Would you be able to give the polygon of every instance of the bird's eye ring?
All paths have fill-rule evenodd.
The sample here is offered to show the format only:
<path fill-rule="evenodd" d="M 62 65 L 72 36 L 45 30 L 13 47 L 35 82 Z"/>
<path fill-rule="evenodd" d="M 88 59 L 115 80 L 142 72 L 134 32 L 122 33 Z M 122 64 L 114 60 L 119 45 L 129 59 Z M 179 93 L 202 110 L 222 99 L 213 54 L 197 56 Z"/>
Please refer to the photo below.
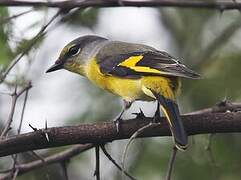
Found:
<path fill-rule="evenodd" d="M 80 47 L 76 46 L 74 46 L 70 48 L 69 51 L 68 51 L 71 56 L 73 56 L 79 53 L 80 49 Z"/>

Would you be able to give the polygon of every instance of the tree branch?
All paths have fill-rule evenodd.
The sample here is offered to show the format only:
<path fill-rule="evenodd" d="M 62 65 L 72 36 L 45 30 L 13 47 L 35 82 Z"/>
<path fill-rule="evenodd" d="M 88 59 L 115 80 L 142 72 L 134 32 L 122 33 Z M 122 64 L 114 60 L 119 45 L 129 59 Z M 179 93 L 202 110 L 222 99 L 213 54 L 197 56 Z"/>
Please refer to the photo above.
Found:
<path fill-rule="evenodd" d="M 174 146 L 172 152 L 168 165 L 167 173 L 166 178 L 166 180 L 171 180 L 171 177 L 174 166 L 174 164 L 176 157 L 178 149 Z"/>
<path fill-rule="evenodd" d="M 175 0 L 151 0 L 147 1 L 143 0 L 121 0 L 121 4 L 119 0 L 94 0 L 76 1 L 72 1 L 68 0 L 64 1 L 32 1 L 18 0 L 20 1 L 14 0 L 1 0 L 0 2 L 0 6 L 20 6 L 43 7 L 48 7 L 64 9 L 70 9 L 78 7 L 80 8 L 93 7 L 113 7 L 124 6 L 147 7 L 152 7 L 157 6 L 164 7 L 168 7 L 191 8 L 199 8 L 216 9 L 221 11 L 226 10 L 231 10 L 235 9 L 240 10 L 241 8 L 241 4 L 240 2 L 228 1 L 199 1 L 185 0 L 181 1 Z"/>
<path fill-rule="evenodd" d="M 77 155 L 93 147 L 93 145 L 91 144 L 87 144 L 85 145 L 76 145 L 64 151 L 50 156 L 45 158 L 42 160 L 37 160 L 32 162 L 20 164 L 16 165 L 15 169 L 17 169 L 18 173 L 18 175 L 21 175 L 28 172 L 50 164 L 62 162 L 68 160 Z M 2 175 L 1 180 L 9 179 L 12 175 L 10 171 L 3 176 Z M 8 170 L 11 171 L 12 171 L 12 169 Z"/>
<path fill-rule="evenodd" d="M 99 144 L 105 143 L 120 139 L 127 139 L 140 128 L 147 125 L 152 118 L 147 118 L 130 119 L 132 120 L 124 121 L 121 125 L 121 132 L 117 134 L 115 124 L 112 122 L 106 122 L 90 124 L 82 124 L 75 126 L 56 127 L 45 129 L 35 130 L 37 131 L 10 137 L 7 139 L 0 141 L 0 157 L 26 151 L 60 146 L 74 144 L 84 144 L 88 143 Z M 226 133 L 241 132 L 241 112 L 227 112 L 223 113 L 211 113 L 188 115 L 183 115 L 182 118 L 186 130 L 189 135 L 201 134 L 214 133 Z M 151 127 L 145 130 L 139 137 L 171 136 L 168 125 L 162 117 L 162 123 Z M 46 139 L 46 132 L 48 135 L 49 140 Z"/>
<path fill-rule="evenodd" d="M 0 139 L 4 138 L 7 134 L 11 127 L 11 126 L 13 119 L 14 114 L 16 105 L 18 98 L 26 91 L 27 93 L 32 86 L 31 83 L 28 83 L 28 85 L 18 92 L 17 91 L 17 86 L 15 86 L 15 88 L 14 93 L 10 96 L 12 96 L 12 102 L 10 113 L 8 117 L 8 119 L 6 125 L 1 133 L 0 138 Z"/>

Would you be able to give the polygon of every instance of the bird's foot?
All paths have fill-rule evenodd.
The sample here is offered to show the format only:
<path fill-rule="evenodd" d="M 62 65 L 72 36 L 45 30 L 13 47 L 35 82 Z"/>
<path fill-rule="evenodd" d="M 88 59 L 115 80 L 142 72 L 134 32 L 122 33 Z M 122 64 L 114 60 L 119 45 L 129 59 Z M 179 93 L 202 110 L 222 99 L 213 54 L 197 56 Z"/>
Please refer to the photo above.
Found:
<path fill-rule="evenodd" d="M 142 108 L 138 109 L 141 111 L 137 113 L 133 113 L 131 114 L 136 115 L 137 120 L 138 119 L 145 118 L 146 117 L 144 113 L 141 109 Z"/>
<path fill-rule="evenodd" d="M 121 128 L 120 127 L 123 121 L 123 119 L 121 117 L 121 115 L 119 116 L 118 117 L 114 119 L 114 122 L 116 126 L 117 133 L 120 133 Z"/>
<path fill-rule="evenodd" d="M 152 118 L 151 123 L 160 123 L 162 119 L 161 120 L 160 111 L 160 104 L 157 100 L 157 105 L 155 113 L 153 119 Z"/>
<path fill-rule="evenodd" d="M 159 123 L 163 120 L 162 119 L 160 115 L 160 113 L 159 106 L 156 111 L 152 120 L 151 119 L 151 123 Z"/>

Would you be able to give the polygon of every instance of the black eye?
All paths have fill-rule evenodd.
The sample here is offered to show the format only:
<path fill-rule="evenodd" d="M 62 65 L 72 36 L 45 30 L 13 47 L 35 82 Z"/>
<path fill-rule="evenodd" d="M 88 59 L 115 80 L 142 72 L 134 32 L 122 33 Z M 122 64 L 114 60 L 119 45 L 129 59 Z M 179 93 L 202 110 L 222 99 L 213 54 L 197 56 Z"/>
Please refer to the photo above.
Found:
<path fill-rule="evenodd" d="M 73 56 L 79 53 L 80 47 L 78 46 L 74 46 L 70 48 L 69 51 L 68 51 L 71 56 Z"/>

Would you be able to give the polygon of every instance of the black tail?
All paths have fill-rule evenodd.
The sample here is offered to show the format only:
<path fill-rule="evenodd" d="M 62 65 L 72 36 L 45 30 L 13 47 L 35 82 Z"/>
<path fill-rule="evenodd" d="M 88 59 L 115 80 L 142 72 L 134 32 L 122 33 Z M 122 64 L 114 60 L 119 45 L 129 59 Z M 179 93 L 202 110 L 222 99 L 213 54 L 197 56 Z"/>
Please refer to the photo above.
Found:
<path fill-rule="evenodd" d="M 161 109 L 168 121 L 169 126 L 172 134 L 174 137 L 175 144 L 178 149 L 180 149 L 184 150 L 187 148 L 188 144 L 188 138 L 183 125 L 180 115 L 178 106 L 173 100 L 167 99 L 162 96 L 155 93 L 153 93 L 157 99 L 160 104 Z"/>

